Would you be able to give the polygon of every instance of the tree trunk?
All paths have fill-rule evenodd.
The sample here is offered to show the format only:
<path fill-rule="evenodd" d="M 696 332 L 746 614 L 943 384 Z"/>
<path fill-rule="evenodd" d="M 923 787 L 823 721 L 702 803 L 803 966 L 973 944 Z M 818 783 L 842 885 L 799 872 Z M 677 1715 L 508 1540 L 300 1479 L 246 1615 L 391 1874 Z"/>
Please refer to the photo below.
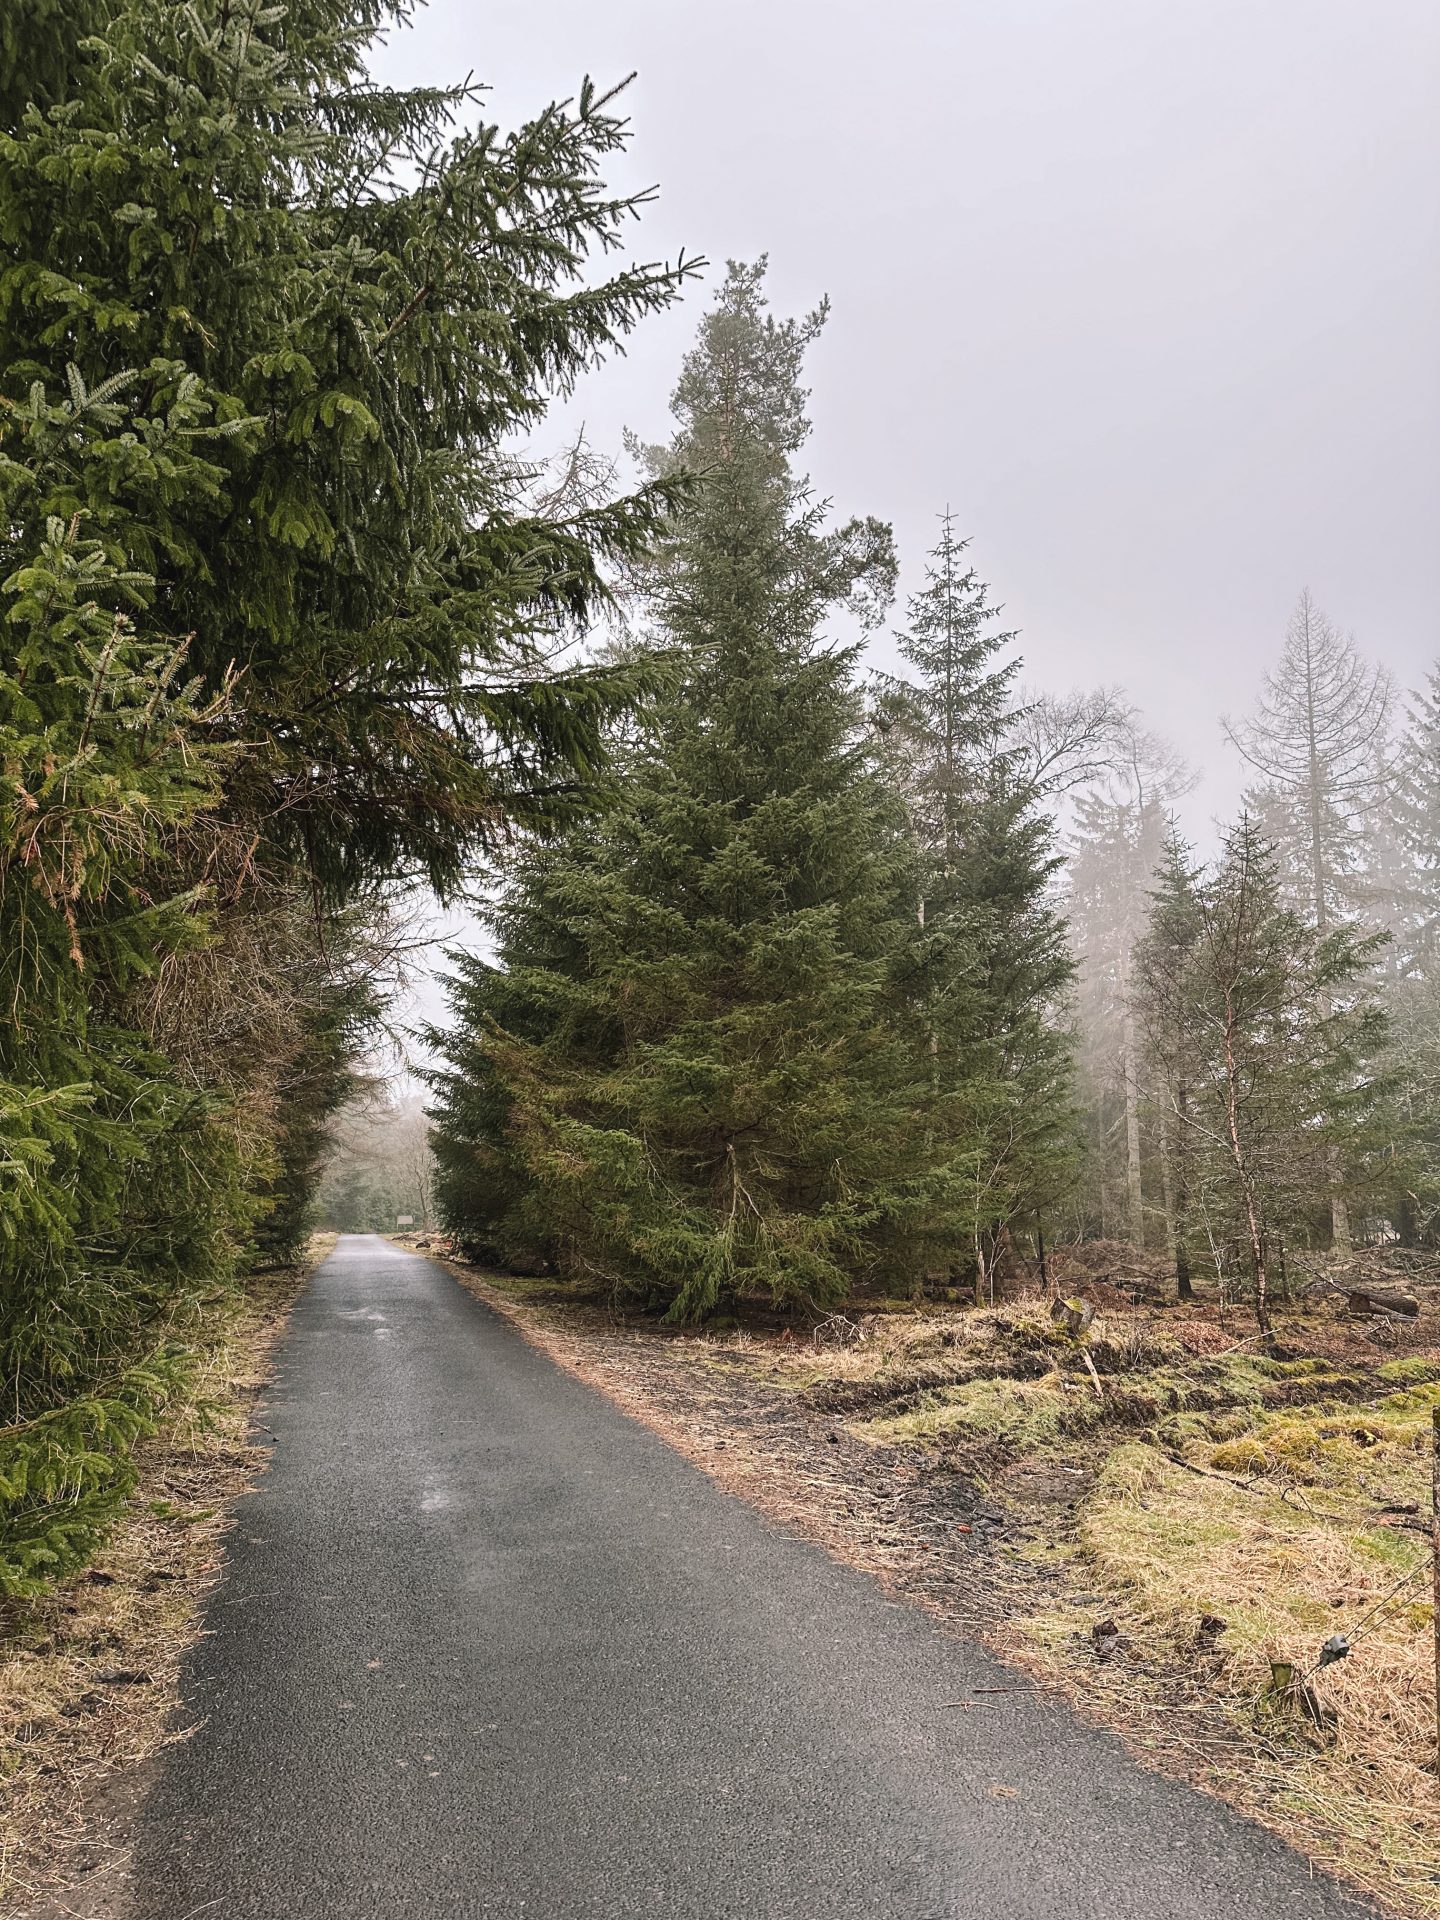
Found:
<path fill-rule="evenodd" d="M 1268 1279 L 1263 1232 L 1239 1125 L 1239 1072 L 1234 1043 L 1236 1018 L 1232 991 L 1227 986 L 1225 993 L 1224 1057 L 1225 1062 L 1228 1130 L 1232 1159 L 1242 1191 L 1254 1286 L 1257 1328 L 1267 1342 L 1272 1332 L 1269 1314 Z"/>
<path fill-rule="evenodd" d="M 1324 771 L 1316 739 L 1316 702 L 1307 609 L 1306 660 L 1306 719 L 1308 752 L 1307 793 L 1310 839 L 1311 873 L 1316 931 L 1323 937 L 1328 931 L 1329 909 L 1322 815 L 1322 785 Z M 1340 1188 L 1342 1178 L 1338 1151 L 1332 1147 L 1328 1159 L 1332 1222 L 1332 1243 L 1335 1251 L 1347 1255 L 1353 1250 L 1348 1208 Z M 1323 1011 L 1330 1012 L 1326 1001 Z"/>
<path fill-rule="evenodd" d="M 1354 1250 L 1347 1203 L 1339 1190 L 1340 1174 L 1338 1154 L 1333 1148 L 1330 1155 L 1331 1204 L 1332 1222 L 1332 1244 L 1335 1251 L 1347 1256 Z"/>
<path fill-rule="evenodd" d="M 1176 1247 L 1176 1214 L 1172 1163 L 1173 1151 L 1169 1116 L 1163 1115 L 1160 1122 L 1159 1147 L 1166 1251 L 1174 1260 Z"/>
<path fill-rule="evenodd" d="M 1420 1302 L 1416 1295 L 1399 1291 L 1366 1286 L 1353 1288 L 1347 1294 L 1347 1311 L 1356 1316 L 1385 1315 L 1400 1319 L 1418 1319 Z"/>
<path fill-rule="evenodd" d="M 1178 1300 L 1190 1301 L 1195 1298 L 1191 1276 L 1189 1242 L 1189 1140 L 1186 1130 L 1188 1123 L 1188 1088 L 1182 1079 L 1176 1089 L 1176 1104 L 1179 1121 L 1175 1139 L 1174 1189 L 1175 1193 L 1175 1233 L 1174 1250 Z"/>
<path fill-rule="evenodd" d="M 1412 1193 L 1405 1191 L 1398 1196 L 1395 1208 L 1395 1226 L 1398 1246 L 1408 1249 L 1418 1248 L 1420 1244 L 1420 1226 L 1416 1199 Z"/>
<path fill-rule="evenodd" d="M 1123 1074 L 1125 1109 L 1127 1186 L 1129 1237 L 1134 1246 L 1143 1249 L 1145 1242 L 1145 1230 L 1141 1165 L 1141 1151 L 1139 1117 L 1139 1099 L 1134 1022 L 1127 997 L 1123 1026 Z"/>
<path fill-rule="evenodd" d="M 1183 1157 L 1168 1117 L 1162 1125 L 1160 1144 L 1167 1240 L 1167 1249 L 1174 1265 L 1178 1301 L 1188 1301 L 1194 1298 L 1190 1269 L 1186 1219 Z"/>

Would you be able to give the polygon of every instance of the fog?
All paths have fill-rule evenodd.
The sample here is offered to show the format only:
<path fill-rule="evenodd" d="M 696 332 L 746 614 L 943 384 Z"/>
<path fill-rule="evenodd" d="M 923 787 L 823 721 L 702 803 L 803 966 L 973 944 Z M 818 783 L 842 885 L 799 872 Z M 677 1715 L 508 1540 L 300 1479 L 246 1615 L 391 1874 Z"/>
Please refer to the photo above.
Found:
<path fill-rule="evenodd" d="M 509 125 L 580 82 L 638 76 L 628 95 L 635 140 L 616 180 L 661 187 L 634 240 L 638 258 L 770 256 L 775 304 L 793 311 L 830 294 L 834 316 L 815 361 L 813 477 L 841 508 L 892 519 L 910 579 L 948 501 L 1023 640 L 1029 678 L 1051 686 L 1118 681 L 1203 772 L 1190 824 L 1234 805 L 1241 775 L 1217 716 L 1247 706 L 1302 585 L 1407 685 L 1440 653 L 1435 617 L 1440 581 L 1440 354 L 1440 13 L 1431 0 L 1166 0 L 1027 0 L 875 6 L 743 0 L 710 10 L 644 0 L 553 0 L 544 8 L 433 0 L 380 56 L 376 77 L 398 84 L 474 75 L 491 86 L 490 116 Z M 599 444 L 617 447 L 623 426 L 660 433 L 668 390 L 705 297 L 703 284 L 583 388 L 576 404 Z"/>

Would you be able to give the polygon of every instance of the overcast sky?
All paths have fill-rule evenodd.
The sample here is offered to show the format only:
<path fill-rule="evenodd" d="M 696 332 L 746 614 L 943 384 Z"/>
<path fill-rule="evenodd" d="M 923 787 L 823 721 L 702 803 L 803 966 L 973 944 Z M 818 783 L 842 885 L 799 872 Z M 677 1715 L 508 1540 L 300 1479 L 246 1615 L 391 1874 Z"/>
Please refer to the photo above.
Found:
<path fill-rule="evenodd" d="M 1218 716 L 1248 708 L 1301 586 L 1407 685 L 1440 657 L 1440 0 L 710 0 L 432 0 L 378 57 L 376 77 L 396 85 L 473 75 L 490 85 L 490 118 L 513 125 L 590 74 L 607 83 L 638 71 L 629 99 L 634 141 L 613 182 L 662 190 L 634 240 L 639 259 L 699 251 L 716 264 L 769 252 L 775 307 L 799 312 L 828 292 L 833 316 L 813 365 L 811 474 L 840 510 L 892 520 L 912 587 L 947 501 L 1022 640 L 1028 681 L 1054 687 L 1120 683 L 1202 773 L 1186 824 L 1203 841 L 1210 816 L 1233 809 L 1242 782 Z M 645 324 L 627 355 L 587 382 L 577 403 L 596 442 L 617 451 L 624 426 L 660 438 L 669 391 L 706 297 L 700 285 L 680 310 Z"/>
<path fill-rule="evenodd" d="M 634 139 L 616 183 L 659 183 L 661 198 L 636 231 L 637 256 L 770 257 L 776 308 L 798 311 L 828 292 L 834 315 L 814 362 L 812 475 L 839 508 L 891 519 L 911 584 L 947 500 L 1023 641 L 1029 680 L 1058 687 L 1119 681 L 1204 772 L 1194 822 L 1233 803 L 1239 780 L 1217 716 L 1246 708 L 1303 584 L 1360 645 L 1413 684 L 1440 653 L 1440 112 L 1440 4 L 1435 0 L 733 0 L 703 6 L 668 0 L 432 0 L 378 58 L 376 76 L 395 84 L 474 75 L 491 86 L 491 118 L 512 125 L 589 74 L 606 81 L 639 71 L 629 97 Z M 681 310 L 644 326 L 627 357 L 588 382 L 579 402 L 595 439 L 615 447 L 626 424 L 654 438 L 664 430 L 666 398 L 706 295 L 698 287 Z"/>

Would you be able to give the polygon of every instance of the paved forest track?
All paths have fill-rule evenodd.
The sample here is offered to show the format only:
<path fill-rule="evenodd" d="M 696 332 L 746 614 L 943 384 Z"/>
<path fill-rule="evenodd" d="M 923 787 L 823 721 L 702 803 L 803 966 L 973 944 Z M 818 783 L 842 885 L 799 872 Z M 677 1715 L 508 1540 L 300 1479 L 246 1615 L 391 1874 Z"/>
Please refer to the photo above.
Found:
<path fill-rule="evenodd" d="M 369 1236 L 344 1239 L 297 1308 L 268 1408 L 275 1460 L 242 1514 L 184 1689 L 194 1737 L 172 1748 L 141 1822 L 132 1865 L 130 1920 L 410 1920 L 410 1915 L 782 1920 L 979 1920 L 1213 1920 L 1236 1915 L 1334 1920 L 1366 1911 L 1276 1841 L 1211 1800 L 1139 1768 L 1114 1740 L 1032 1693 L 981 1651 L 763 1520 L 522 1340 L 432 1264 Z"/>

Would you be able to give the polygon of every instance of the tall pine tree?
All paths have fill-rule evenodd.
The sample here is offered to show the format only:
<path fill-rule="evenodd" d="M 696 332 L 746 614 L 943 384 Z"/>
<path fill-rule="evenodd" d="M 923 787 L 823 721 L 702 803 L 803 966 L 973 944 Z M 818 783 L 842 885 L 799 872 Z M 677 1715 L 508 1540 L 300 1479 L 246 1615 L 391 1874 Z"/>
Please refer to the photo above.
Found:
<path fill-rule="evenodd" d="M 1194 1024 L 1190 1002 L 1197 951 L 1205 928 L 1198 871 L 1172 820 L 1154 878 L 1148 927 L 1135 952 L 1130 991 L 1145 1050 L 1144 1082 L 1158 1122 L 1167 1238 L 1175 1269 L 1178 1298 L 1193 1299 L 1192 1254 L 1196 1223 L 1193 1201 L 1199 1152 L 1193 1129 L 1193 1110 L 1206 1072 L 1205 1059 Z"/>
<path fill-rule="evenodd" d="M 1369 974 L 1376 943 L 1343 926 L 1323 936 L 1285 903 L 1282 865 L 1252 821 L 1245 817 L 1225 834 L 1221 854 L 1210 873 L 1196 877 L 1176 847 L 1156 899 L 1149 938 L 1141 947 L 1140 1004 L 1149 1034 L 1170 1078 L 1187 1089 L 1183 1108 L 1177 1098 L 1169 1116 L 1185 1132 L 1186 1210 L 1224 1262 L 1235 1248 L 1252 1290 L 1260 1330 L 1268 1335 L 1273 1281 L 1285 1245 L 1311 1244 L 1322 1235 L 1321 1214 L 1338 1165 L 1355 1191 L 1365 1175 L 1366 1146 L 1385 1135 L 1376 1124 L 1385 1091 L 1375 1068 L 1386 1024 Z"/>
<path fill-rule="evenodd" d="M 886 762 L 905 799 L 918 859 L 919 895 L 913 977 L 918 1038 L 927 1056 L 926 1103 L 928 1138 L 946 1143 L 951 1179 L 932 1190 L 946 1202 L 930 1222 L 934 1260 L 944 1270 L 971 1264 L 977 1295 L 988 1287 L 1001 1235 L 1020 1214 L 1039 1215 L 1063 1194 L 1071 1175 L 1070 1042 L 1058 1016 L 1072 970 L 1064 928 L 1050 896 L 1056 861 L 1051 823 L 1041 812 L 1011 690 L 1020 663 L 994 609 L 947 512 L 921 591 L 912 596 L 898 647 L 912 675 L 882 682 L 876 712 Z"/>
<path fill-rule="evenodd" d="M 900 811 L 873 765 L 852 650 L 827 643 L 824 623 L 835 610 L 883 607 L 894 574 L 888 530 L 866 519 L 835 528 L 792 463 L 808 437 L 802 364 L 824 318 L 778 322 L 766 311 L 763 264 L 732 267 L 674 392 L 675 438 L 650 456 L 660 472 L 682 463 L 703 476 L 697 505 L 672 523 L 648 582 L 658 633 L 692 659 L 682 688 L 626 762 L 624 804 L 593 833 L 525 861 L 499 917 L 500 968 L 469 966 L 460 981 L 439 1122 L 446 1208 L 462 1232 L 474 1216 L 453 1175 L 460 1157 L 485 1175 L 497 1155 L 520 1175 L 505 1187 L 508 1224 L 527 1218 L 565 1270 L 640 1289 L 679 1317 L 698 1317 L 740 1297 L 792 1306 L 833 1304 L 882 1259 L 882 1246 L 926 1177 L 917 1058 L 906 1042 L 896 974 L 914 923 L 915 881 Z"/>

